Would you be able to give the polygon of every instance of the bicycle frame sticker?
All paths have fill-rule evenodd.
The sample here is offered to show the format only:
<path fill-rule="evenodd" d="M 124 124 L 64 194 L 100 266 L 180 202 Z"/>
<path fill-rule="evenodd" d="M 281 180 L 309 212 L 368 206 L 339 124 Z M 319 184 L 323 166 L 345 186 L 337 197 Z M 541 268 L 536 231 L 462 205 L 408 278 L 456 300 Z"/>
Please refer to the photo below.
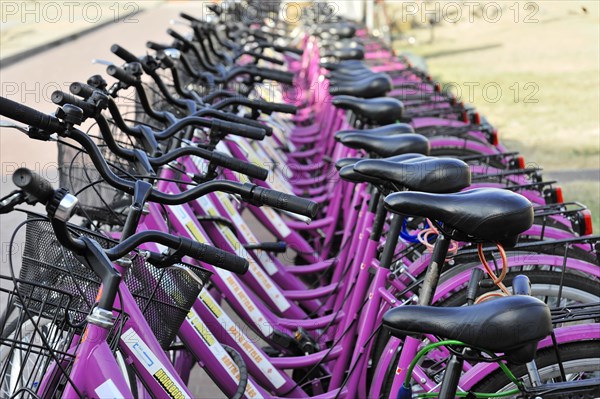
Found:
<path fill-rule="evenodd" d="M 232 202 L 227 195 L 221 192 L 217 192 L 216 195 L 228 216 L 232 219 L 238 230 L 242 235 L 247 243 L 260 243 L 252 232 L 248 224 L 244 220 L 239 213 Z M 261 263 L 265 270 L 269 275 L 273 275 L 278 272 L 278 268 L 265 252 L 265 256 L 260 256 Z"/>
<path fill-rule="evenodd" d="M 292 141 L 287 139 L 285 132 L 288 132 L 293 129 L 293 125 L 289 124 L 284 120 L 272 114 L 268 119 L 269 123 L 273 130 L 273 137 L 277 139 L 281 143 L 285 143 L 285 144 L 290 152 L 296 152 L 297 148 Z"/>
<path fill-rule="evenodd" d="M 216 338 L 205 325 L 193 308 L 188 312 L 187 319 L 190 324 L 198 334 L 198 335 L 206 344 L 209 349 L 216 359 L 218 359 L 226 366 L 225 368 L 228 374 L 235 380 L 240 381 L 240 376 L 239 369 L 230 356 L 219 343 Z M 257 398 L 261 397 L 258 390 L 251 381 L 248 381 L 246 386 L 245 393 L 248 398 Z"/>
<path fill-rule="evenodd" d="M 258 166 L 264 165 L 264 158 L 262 161 L 261 159 L 245 140 L 241 137 L 235 136 L 230 137 L 230 141 L 236 143 L 241 150 L 245 153 L 247 157 L 249 162 L 255 165 L 260 165 Z"/>
<path fill-rule="evenodd" d="M 267 320 L 266 316 L 254 305 L 252 300 L 248 296 L 243 288 L 235 277 L 233 273 L 219 268 L 215 268 L 215 272 L 220 276 L 223 281 L 225 281 L 235 295 L 235 300 L 239 302 L 246 310 L 255 322 L 254 323 L 259 329 L 263 335 L 268 336 L 272 333 L 270 326 L 265 324 Z"/>
<path fill-rule="evenodd" d="M 270 156 L 272 160 L 276 162 L 280 165 L 286 165 L 285 161 L 273 146 L 270 142 L 262 142 L 263 148 L 266 153 Z"/>
<path fill-rule="evenodd" d="M 269 153 L 266 149 L 267 146 L 262 143 L 260 145 L 257 143 L 252 143 L 248 146 L 254 150 L 259 158 L 265 160 L 270 160 L 271 164 L 274 164 L 275 168 L 273 168 L 274 174 L 269 182 L 271 186 L 276 189 L 287 193 L 291 193 L 292 187 L 289 182 L 286 178 L 285 172 L 286 164 L 281 162 L 277 156 Z"/>
<path fill-rule="evenodd" d="M 185 209 L 182 205 L 173 205 L 168 207 L 180 222 L 184 225 L 189 232 L 198 242 L 203 243 L 207 243 L 210 241 L 204 235 L 198 228 L 193 220 Z"/>
<path fill-rule="evenodd" d="M 96 394 L 97 394 L 99 398 L 125 398 L 125 396 L 120 392 L 118 388 L 112 380 L 113 379 L 108 379 L 94 390 Z"/>
<path fill-rule="evenodd" d="M 216 146 L 216 150 L 217 150 L 226 154 L 230 156 L 233 156 L 231 152 L 227 146 L 224 141 L 219 141 Z"/>
<path fill-rule="evenodd" d="M 266 207 L 262 207 L 261 210 L 268 218 L 274 228 L 278 231 L 280 235 L 284 238 L 288 236 L 292 233 L 288 226 L 287 226 L 283 220 L 273 209 Z"/>
<path fill-rule="evenodd" d="M 285 384 L 285 379 L 278 373 L 280 373 L 266 358 L 262 356 L 260 351 L 255 345 L 237 326 L 229 316 L 222 310 L 218 304 L 204 288 L 199 295 L 201 302 L 215 317 L 219 324 L 223 326 L 232 339 L 236 341 L 240 347 L 244 349 L 252 361 L 261 371 L 268 380 L 272 383 L 275 388 L 279 388 Z"/>
<path fill-rule="evenodd" d="M 248 260 L 251 274 L 255 277 L 259 285 L 268 293 L 270 298 L 282 313 L 291 307 L 284 295 L 277 287 L 275 283 L 270 279 L 258 265 L 255 260 L 246 250 L 237 238 L 229 228 L 221 225 L 214 226 L 218 229 L 225 239 L 235 251 L 237 255 Z M 197 199 L 197 202 L 206 214 L 218 217 L 219 213 L 210 199 L 206 196 Z"/>
<path fill-rule="evenodd" d="M 149 348 L 133 328 L 129 328 L 121 337 L 122 341 L 132 352 L 138 360 L 163 388 L 170 398 L 175 399 L 179 399 L 188 398 L 185 391 Z"/>

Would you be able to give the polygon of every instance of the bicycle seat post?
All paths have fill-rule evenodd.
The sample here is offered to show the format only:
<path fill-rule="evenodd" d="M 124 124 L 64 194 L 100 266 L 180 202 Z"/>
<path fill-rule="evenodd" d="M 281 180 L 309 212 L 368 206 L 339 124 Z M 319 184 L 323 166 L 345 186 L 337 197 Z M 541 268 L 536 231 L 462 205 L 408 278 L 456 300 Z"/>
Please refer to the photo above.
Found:
<path fill-rule="evenodd" d="M 456 397 L 456 393 L 462 370 L 464 362 L 464 357 L 453 354 L 447 364 L 445 370 L 443 379 L 441 384 L 438 399 L 453 399 Z"/>
<path fill-rule="evenodd" d="M 396 247 L 402 227 L 402 223 L 403 219 L 400 215 L 393 215 L 393 219 L 391 221 L 389 230 L 386 238 L 386 242 L 381 257 L 380 263 L 380 267 L 388 269 L 390 268 Z"/>
<path fill-rule="evenodd" d="M 443 267 L 450 243 L 450 239 L 440 232 L 435 243 L 431 259 L 424 280 L 419 297 L 419 305 L 430 306 L 437 287 L 442 267 Z M 451 399 L 455 398 L 456 393 L 464 362 L 464 357 L 452 354 L 446 366 L 438 397 L 441 399 Z"/>
<path fill-rule="evenodd" d="M 442 268 L 445 261 L 450 243 L 450 239 L 440 232 L 436 240 L 430 262 L 420 291 L 418 304 L 424 306 L 430 306 L 437 287 Z"/>

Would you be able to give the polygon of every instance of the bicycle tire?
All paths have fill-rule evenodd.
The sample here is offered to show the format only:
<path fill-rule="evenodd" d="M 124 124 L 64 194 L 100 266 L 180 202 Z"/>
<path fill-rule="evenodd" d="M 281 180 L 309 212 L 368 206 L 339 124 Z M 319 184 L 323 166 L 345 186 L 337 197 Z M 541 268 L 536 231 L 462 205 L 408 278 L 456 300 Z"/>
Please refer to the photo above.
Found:
<path fill-rule="evenodd" d="M 569 273 L 565 273 L 563 282 L 567 289 L 563 289 L 564 297 L 572 300 L 578 298 L 589 297 L 588 303 L 593 303 L 592 295 L 598 300 L 598 282 L 581 275 Z M 528 276 L 532 283 L 532 296 L 539 292 L 540 285 L 555 282 L 560 278 L 561 274 L 556 272 L 540 270 L 522 270 L 507 273 L 505 280 L 508 286 L 512 280 L 516 275 L 523 274 Z M 375 338 L 373 347 L 371 354 L 372 364 L 376 366 L 381 356 L 382 352 L 390 338 L 391 334 L 385 330 L 381 330 Z M 436 306 L 462 306 L 466 304 L 466 287 L 465 285 L 448 297 L 440 301 L 436 302 Z M 480 294 L 495 290 L 491 288 L 481 292 Z M 369 380 L 372 380 L 372 369 L 369 373 Z M 383 392 L 387 389 L 384 387 Z"/>
<path fill-rule="evenodd" d="M 559 351 L 566 375 L 575 373 L 588 372 L 592 371 L 596 376 L 600 376 L 600 341 L 596 340 L 591 340 L 587 341 L 571 342 L 559 344 Z M 547 379 L 555 378 L 560 375 L 553 346 L 538 351 L 535 360 L 541 377 L 543 382 L 549 382 Z M 472 389 L 475 392 L 498 392 L 503 390 L 512 389 L 507 377 L 502 370 L 498 369 L 484 378 L 485 380 L 475 385 Z M 523 378 L 528 381 L 526 365 L 509 367 L 513 373 L 518 378 Z M 580 371 L 588 368 L 589 366 L 593 370 Z M 589 396 L 589 399 L 595 398 L 596 396 Z M 518 396 L 511 396 L 512 399 Z"/>
<path fill-rule="evenodd" d="M 523 270 L 521 271 L 512 271 L 508 272 L 504 282 L 506 286 L 510 285 L 514 277 L 518 275 L 525 275 L 530 279 L 532 286 L 532 296 L 541 296 L 541 294 L 553 291 L 558 292 L 559 285 L 562 277 L 564 298 L 573 300 L 588 297 L 591 302 L 600 300 L 599 294 L 599 283 L 587 277 L 571 273 L 562 273 L 543 270 Z M 442 300 L 437 302 L 436 305 L 441 306 L 463 306 L 466 302 L 466 289 L 464 287 Z M 496 291 L 498 287 L 492 287 L 485 289 L 480 288 L 479 294 Z M 545 302 L 552 306 L 547 295 Z M 555 289 L 551 288 L 556 285 Z"/>

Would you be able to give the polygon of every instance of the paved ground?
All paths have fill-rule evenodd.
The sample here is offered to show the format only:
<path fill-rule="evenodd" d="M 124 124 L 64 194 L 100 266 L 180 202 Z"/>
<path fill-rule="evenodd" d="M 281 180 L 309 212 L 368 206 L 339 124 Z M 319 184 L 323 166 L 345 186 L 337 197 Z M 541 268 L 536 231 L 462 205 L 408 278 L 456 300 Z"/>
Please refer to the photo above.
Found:
<path fill-rule="evenodd" d="M 150 0 L 135 2 L 85 1 L 11 1 L 3 0 L 0 5 L 1 14 L 0 37 L 0 60 L 4 66 L 17 62 L 32 54 L 36 54 L 42 49 L 54 47 L 72 40 L 94 30 L 100 29 L 106 25 L 116 22 L 129 23 L 136 23 L 140 12 L 159 6 L 162 2 Z"/>
<path fill-rule="evenodd" d="M 120 62 L 110 51 L 110 45 L 117 43 L 135 54 L 144 54 L 146 41 L 170 42 L 169 37 L 165 32 L 171 19 L 175 19 L 180 11 L 187 10 L 193 15 L 201 13 L 204 2 L 179 2 L 162 3 L 158 8 L 144 5 L 147 9 L 135 16 L 136 22 L 128 21 L 115 22 L 56 47 L 7 66 L 2 64 L 0 71 L 0 95 L 18 101 L 45 112 L 52 112 L 56 107 L 50 100 L 51 93 L 55 90 L 60 89 L 68 91 L 69 84 L 74 81 L 84 81 L 91 75 L 100 73 L 105 75 L 105 66 L 91 63 L 92 59 L 98 58 Z M 51 143 L 35 142 L 13 129 L 0 128 L 0 195 L 4 195 L 14 189 L 9 177 L 15 169 L 21 166 L 26 166 L 40 173 L 53 182 L 57 182 L 55 145 Z M 29 32 L 28 45 L 41 44 L 45 41 L 44 35 L 48 32 L 48 37 L 61 32 L 63 28 L 71 32 L 90 27 L 88 23 L 82 20 L 70 27 L 69 23 L 55 24 L 48 24 L 43 27 L 30 25 L 22 27 L 13 27 L 11 32 Z M 21 214 L 0 215 L 0 273 L 7 273 L 8 245 L 12 231 L 24 218 Z M 224 397 L 206 376 L 196 370 L 193 374 L 192 390 L 197 397 L 208 398 L 220 398 Z M 4 59 L 8 39 L 5 35 L 5 25 L 2 24 L 2 41 L 0 45 Z M 102 7 L 103 12 L 111 11 L 109 5 L 118 3 L 106 2 Z M 174 28 L 182 33 L 186 30 L 180 25 Z M 22 247 L 18 243 L 14 250 L 19 253 Z M 132 3 L 142 9 L 141 2 Z M 126 2 L 120 2 L 119 7 L 123 7 Z"/>
<path fill-rule="evenodd" d="M 181 10 L 188 9 L 192 14 L 201 12 L 202 3 L 172 2 L 163 4 L 158 8 L 149 9 L 135 16 L 136 22 L 120 21 L 61 45 L 6 67 L 2 66 L 0 78 L 0 95 L 25 104 L 44 112 L 52 112 L 57 108 L 50 100 L 51 93 L 58 89 L 68 91 L 69 84 L 74 81 L 84 81 L 93 74 L 105 74 L 105 65 L 91 63 L 92 59 L 103 59 L 120 62 L 110 51 L 110 45 L 117 43 L 135 54 L 144 54 L 146 41 L 169 42 L 169 37 L 165 32 L 171 19 L 175 19 Z M 0 193 L 4 195 L 13 189 L 10 176 L 18 167 L 25 166 L 39 173 L 54 183 L 58 182 L 57 168 L 57 154 L 55 145 L 51 143 L 34 141 L 15 130 L 0 127 Z M 22 217 L 13 215 L 1 215 L 0 241 L 5 248 L 16 221 Z M 36 45 L 43 41 L 44 29 L 39 29 L 36 38 L 30 37 Z M 181 32 L 186 31 L 182 25 L 174 28 Z M 7 260 L 3 257 L 2 264 Z"/>

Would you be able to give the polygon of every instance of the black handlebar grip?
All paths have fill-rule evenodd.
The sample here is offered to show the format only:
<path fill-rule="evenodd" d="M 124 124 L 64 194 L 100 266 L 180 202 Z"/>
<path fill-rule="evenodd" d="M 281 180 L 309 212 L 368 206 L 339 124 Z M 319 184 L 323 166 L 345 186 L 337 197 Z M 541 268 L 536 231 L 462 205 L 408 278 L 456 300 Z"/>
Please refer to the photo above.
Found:
<path fill-rule="evenodd" d="M 245 162 L 229 156 L 221 152 L 213 151 L 211 161 L 215 164 L 223 167 L 233 171 L 239 172 L 249 177 L 255 178 L 264 181 L 268 176 L 269 171 L 257 165 L 247 162 Z"/>
<path fill-rule="evenodd" d="M 115 44 L 111 46 L 111 52 L 113 53 L 123 60 L 128 63 L 135 62 L 139 62 L 139 58 L 134 55 L 120 46 L 116 44 Z"/>
<path fill-rule="evenodd" d="M 255 74 L 265 79 L 273 80 L 284 84 L 291 85 L 293 84 L 294 74 L 289 72 L 275 70 L 263 69 L 257 69 Z"/>
<path fill-rule="evenodd" d="M 13 173 L 12 177 L 14 184 L 25 192 L 30 196 L 34 197 L 37 201 L 45 205 L 54 194 L 54 189 L 49 181 L 27 168 L 19 168 Z"/>
<path fill-rule="evenodd" d="M 201 23 L 202 21 L 184 12 L 179 13 L 180 17 L 194 23 Z"/>
<path fill-rule="evenodd" d="M 187 39 L 177 32 L 171 29 L 168 29 L 167 32 L 168 34 L 174 38 L 174 39 L 179 40 L 184 43 L 189 43 L 189 40 Z"/>
<path fill-rule="evenodd" d="M 219 16 L 222 14 L 223 10 L 219 5 L 215 4 L 209 4 L 207 7 L 208 9 L 212 11 Z"/>
<path fill-rule="evenodd" d="M 24 105 L 13 101 L 3 97 L 0 97 L 0 114 L 9 118 L 20 122 L 40 129 L 50 133 L 54 133 L 62 131 L 63 127 L 60 121 L 56 118 L 50 115 L 46 114 Z"/>
<path fill-rule="evenodd" d="M 214 126 L 224 132 L 235 135 L 248 138 L 255 140 L 263 140 L 266 135 L 265 129 L 257 127 L 215 119 L 210 120 Z"/>
<path fill-rule="evenodd" d="M 273 112 L 277 112 L 289 114 L 296 114 L 298 110 L 299 109 L 295 106 L 290 104 L 276 103 L 269 103 L 270 108 Z"/>
<path fill-rule="evenodd" d="M 121 68 L 114 65 L 107 66 L 107 74 L 122 82 L 131 86 L 135 86 L 138 82 L 135 76 L 130 74 Z"/>
<path fill-rule="evenodd" d="M 278 209 L 287 211 L 308 217 L 314 219 L 318 213 L 319 207 L 317 203 L 307 199 L 257 186 L 252 190 L 252 200 L 257 203 L 270 206 Z"/>
<path fill-rule="evenodd" d="M 86 102 L 70 94 L 58 90 L 53 92 L 51 96 L 51 101 L 58 105 L 72 104 L 82 109 L 86 117 L 94 117 L 96 113 L 96 107 L 92 104 Z"/>
<path fill-rule="evenodd" d="M 272 136 L 273 132 L 273 127 L 261 123 L 255 120 L 245 118 L 231 113 L 226 114 L 222 114 L 214 117 L 221 118 L 226 118 L 225 120 L 232 122 L 237 123 L 244 125 L 252 126 L 260 128 L 265 130 L 266 136 Z M 210 112 L 210 109 L 205 109 L 205 113 L 206 111 Z"/>
<path fill-rule="evenodd" d="M 270 62 L 277 65 L 283 65 L 286 63 L 285 62 L 279 59 L 254 52 L 248 52 L 247 54 L 253 57 L 258 60 L 260 59 L 261 60 L 265 61 Z"/>
<path fill-rule="evenodd" d="M 248 250 L 261 250 L 266 252 L 275 253 L 285 253 L 287 250 L 287 243 L 280 241 L 276 242 L 267 242 L 252 244 L 245 244 L 244 247 Z"/>
<path fill-rule="evenodd" d="M 76 95 L 85 99 L 91 97 L 94 92 L 97 89 L 87 84 L 79 82 L 75 82 L 70 85 L 69 90 L 72 94 Z"/>
<path fill-rule="evenodd" d="M 167 50 L 165 49 L 173 48 L 173 46 L 162 44 L 157 43 L 152 41 L 147 41 L 146 46 L 148 48 L 152 49 L 156 51 Z"/>
<path fill-rule="evenodd" d="M 209 245 L 200 243 L 184 237 L 181 237 L 181 243 L 180 250 L 188 256 L 199 261 L 210 264 L 216 267 L 233 272 L 237 274 L 243 274 L 248 270 L 249 264 L 247 260 L 236 255 Z"/>
<path fill-rule="evenodd" d="M 273 45 L 272 48 L 276 51 L 281 53 L 286 52 L 290 52 L 298 55 L 302 55 L 303 53 L 303 49 L 296 48 L 283 46 Z"/>

